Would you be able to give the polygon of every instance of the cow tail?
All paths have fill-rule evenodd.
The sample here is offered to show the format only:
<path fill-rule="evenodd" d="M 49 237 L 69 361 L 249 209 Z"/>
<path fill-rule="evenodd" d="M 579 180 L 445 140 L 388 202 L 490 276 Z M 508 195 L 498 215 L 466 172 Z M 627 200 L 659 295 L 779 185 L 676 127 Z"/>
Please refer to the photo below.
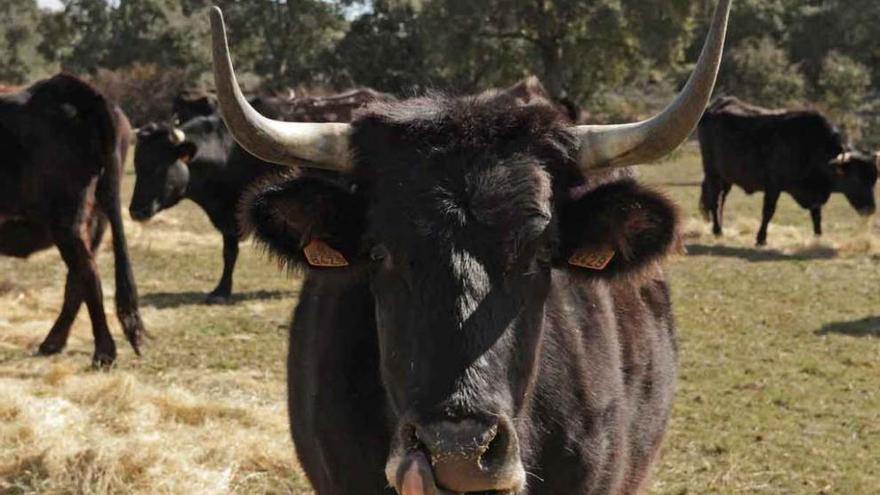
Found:
<path fill-rule="evenodd" d="M 104 148 L 100 156 L 111 158 L 103 164 L 102 174 L 97 185 L 97 200 L 110 223 L 113 242 L 116 293 L 115 297 L 116 311 L 126 337 L 132 346 L 136 354 L 140 355 L 140 343 L 146 332 L 139 313 L 138 302 L 138 294 L 127 247 L 121 210 L 120 190 L 124 167 L 131 143 L 132 130 L 127 118 L 115 105 L 105 100 L 107 112 L 98 112 L 106 116 L 98 127 L 103 130 L 101 144 Z"/>

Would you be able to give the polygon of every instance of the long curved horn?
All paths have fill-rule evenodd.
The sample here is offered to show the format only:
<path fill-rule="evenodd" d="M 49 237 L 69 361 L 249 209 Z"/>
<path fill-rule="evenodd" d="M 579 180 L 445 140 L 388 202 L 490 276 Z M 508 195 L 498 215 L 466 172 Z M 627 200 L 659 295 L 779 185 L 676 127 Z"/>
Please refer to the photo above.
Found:
<path fill-rule="evenodd" d="M 351 125 L 338 123 L 304 123 L 276 121 L 262 116 L 247 102 L 237 83 L 229 52 L 225 26 L 221 10 L 214 6 L 211 11 L 214 74 L 222 115 L 233 136 L 240 145 L 252 154 L 266 161 L 283 165 L 304 165 L 346 172 L 352 169 L 352 161 L 350 146 Z"/>
<path fill-rule="evenodd" d="M 572 133 L 580 140 L 579 163 L 583 172 L 599 168 L 612 168 L 652 162 L 672 152 L 691 134 L 701 118 L 713 91 L 723 52 L 730 9 L 731 0 L 720 0 L 706 41 L 698 63 L 684 90 L 662 113 L 648 120 L 636 123 L 604 126 L 593 125 L 575 126 Z"/>

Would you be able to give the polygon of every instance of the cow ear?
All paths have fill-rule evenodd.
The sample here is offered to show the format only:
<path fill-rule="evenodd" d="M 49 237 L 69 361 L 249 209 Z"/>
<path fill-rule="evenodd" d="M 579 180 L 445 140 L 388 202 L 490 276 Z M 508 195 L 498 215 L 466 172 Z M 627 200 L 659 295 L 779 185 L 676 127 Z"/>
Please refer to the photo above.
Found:
<path fill-rule="evenodd" d="M 257 182 L 243 195 L 238 214 L 243 237 L 254 236 L 257 242 L 288 266 L 294 267 L 307 265 L 316 268 L 337 268 L 358 262 L 360 257 L 360 241 L 364 231 L 366 206 L 363 197 L 347 186 L 319 176 L 301 176 L 298 172 Z"/>
<path fill-rule="evenodd" d="M 601 186 L 564 205 L 560 215 L 560 261 L 573 269 L 597 276 L 609 277 L 636 272 L 663 258 L 671 252 L 680 248 L 678 229 L 678 212 L 676 206 L 662 194 L 646 188 L 631 180 L 624 180 Z"/>
<path fill-rule="evenodd" d="M 183 162 L 189 164 L 196 155 L 198 149 L 197 145 L 189 141 L 185 141 L 177 146 L 178 159 Z"/>

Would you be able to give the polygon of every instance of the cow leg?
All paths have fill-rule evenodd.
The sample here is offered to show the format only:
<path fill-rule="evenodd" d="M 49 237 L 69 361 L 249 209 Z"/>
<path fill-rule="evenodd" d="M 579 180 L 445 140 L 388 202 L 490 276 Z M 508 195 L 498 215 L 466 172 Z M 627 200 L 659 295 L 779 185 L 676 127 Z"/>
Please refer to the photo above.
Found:
<path fill-rule="evenodd" d="M 70 333 L 71 327 L 78 313 L 83 300 L 82 291 L 78 279 L 73 272 L 69 270 L 66 279 L 66 283 L 64 296 L 64 300 L 61 312 L 47 336 L 38 348 L 38 354 L 47 356 L 59 353 L 65 348 Z"/>
<path fill-rule="evenodd" d="M 39 347 L 38 352 L 42 355 L 51 355 L 59 353 L 66 347 L 72 325 L 78 313 L 83 300 L 82 290 L 78 283 L 77 278 L 72 276 L 72 272 L 69 271 L 66 280 L 64 299 L 61 313 L 47 336 Z M 90 246 L 92 254 L 96 257 L 107 225 L 106 219 L 100 215 L 95 215 L 92 220 L 91 231 L 92 236 Z"/>
<path fill-rule="evenodd" d="M 57 228 L 53 233 L 56 244 L 69 271 L 69 277 L 75 279 L 88 309 L 92 325 L 95 347 L 93 363 L 96 367 L 104 367 L 112 364 L 116 356 L 116 347 L 108 327 L 104 311 L 102 287 L 97 268 L 92 252 L 87 242 L 75 228 Z"/>
<path fill-rule="evenodd" d="M 208 296 L 206 302 L 208 304 L 225 304 L 230 300 L 233 281 L 233 274 L 239 251 L 238 237 L 234 235 L 223 235 L 223 258 L 224 264 L 222 276 L 217 286 Z"/>
<path fill-rule="evenodd" d="M 713 219 L 713 234 L 716 236 L 721 236 L 723 232 L 723 213 L 727 198 L 732 186 L 729 184 L 721 184 L 718 193 L 715 207 L 712 211 Z"/>
<path fill-rule="evenodd" d="M 810 211 L 814 229 L 814 234 L 817 236 L 822 236 L 822 207 L 813 207 Z"/>
<path fill-rule="evenodd" d="M 780 191 L 768 190 L 764 196 L 762 219 L 762 224 L 758 233 L 757 240 L 757 246 L 766 246 L 767 232 L 769 224 L 775 213 L 778 200 L 780 195 Z"/>

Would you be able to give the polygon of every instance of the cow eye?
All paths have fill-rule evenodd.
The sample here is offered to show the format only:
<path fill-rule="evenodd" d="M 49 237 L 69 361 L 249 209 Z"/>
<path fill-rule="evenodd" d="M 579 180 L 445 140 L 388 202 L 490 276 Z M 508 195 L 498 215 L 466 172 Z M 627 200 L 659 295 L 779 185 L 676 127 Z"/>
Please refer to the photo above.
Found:
<path fill-rule="evenodd" d="M 370 257 L 372 261 L 381 261 L 386 259 L 390 255 L 387 249 L 383 244 L 378 244 L 371 249 L 370 253 Z"/>

